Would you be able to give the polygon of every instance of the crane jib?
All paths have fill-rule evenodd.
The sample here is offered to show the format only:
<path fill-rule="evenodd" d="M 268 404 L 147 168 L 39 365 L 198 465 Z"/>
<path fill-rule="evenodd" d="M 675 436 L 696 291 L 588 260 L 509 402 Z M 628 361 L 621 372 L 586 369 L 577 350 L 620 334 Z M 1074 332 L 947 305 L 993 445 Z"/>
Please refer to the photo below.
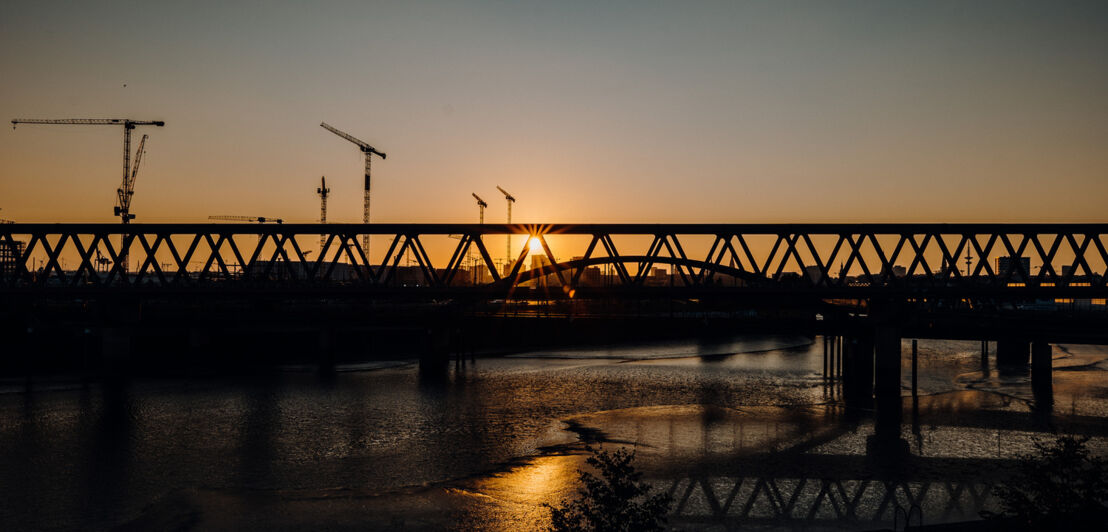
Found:
<path fill-rule="evenodd" d="M 13 126 L 19 124 L 47 124 L 70 125 L 122 125 L 129 128 L 148 125 L 162 127 L 165 125 L 165 121 L 150 121 L 123 119 L 11 119 Z"/>

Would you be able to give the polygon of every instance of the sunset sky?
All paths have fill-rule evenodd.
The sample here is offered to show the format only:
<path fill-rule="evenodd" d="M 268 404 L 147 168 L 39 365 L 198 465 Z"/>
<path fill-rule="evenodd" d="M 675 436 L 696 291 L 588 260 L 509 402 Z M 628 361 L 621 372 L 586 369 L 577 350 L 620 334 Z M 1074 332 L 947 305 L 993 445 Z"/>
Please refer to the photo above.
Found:
<path fill-rule="evenodd" d="M 262 215 L 307 222 L 319 220 L 318 178 L 325 174 L 332 190 L 329 221 L 361 221 L 362 153 L 318 126 L 323 120 L 387 152 L 387 161 L 374 160 L 373 220 L 383 222 L 476 222 L 475 191 L 490 203 L 486 221 L 504 221 L 499 184 L 520 198 L 513 215 L 518 222 L 1106 221 L 1108 193 L 1108 2 L 1066 2 L 665 2 L 299 2 L 7 2 L 0 3 L 0 118 L 125 118 L 166 120 L 166 127 L 138 129 L 151 135 L 132 207 L 138 222 L 202 221 L 212 214 Z M 110 221 L 121 172 L 122 130 L 116 126 L 24 126 L 0 132 L 0 218 L 28 221 Z"/>

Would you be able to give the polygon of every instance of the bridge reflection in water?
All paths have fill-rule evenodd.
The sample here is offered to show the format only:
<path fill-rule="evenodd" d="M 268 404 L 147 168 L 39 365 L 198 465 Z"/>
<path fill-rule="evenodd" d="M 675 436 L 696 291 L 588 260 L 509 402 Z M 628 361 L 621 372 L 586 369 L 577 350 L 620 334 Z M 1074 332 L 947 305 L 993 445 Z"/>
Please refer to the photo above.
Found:
<path fill-rule="evenodd" d="M 725 408 L 706 405 L 632 408 L 581 415 L 567 420 L 588 434 L 602 434 L 608 445 L 635 445 L 639 465 L 655 488 L 668 491 L 675 499 L 669 522 L 678 527 L 738 527 L 769 524 L 776 528 L 825 529 L 902 526 L 910 516 L 913 525 L 980 519 L 980 511 L 999 509 L 992 489 L 1009 476 L 1018 456 L 1031 452 L 1034 439 L 1049 441 L 1054 430 L 1075 430 L 1094 436 L 1093 445 L 1103 445 L 1108 432 L 1098 418 L 1058 415 L 1050 426 L 1043 425 L 1023 407 L 1006 398 L 983 392 L 965 391 L 904 400 L 905 425 L 894 425 L 835 406 Z M 498 502 L 478 510 L 487 518 L 528 523 L 536 504 L 574 495 L 573 472 L 582 462 L 557 456 L 542 458 L 472 487 Z M 898 411 L 900 404 L 885 406 Z"/>

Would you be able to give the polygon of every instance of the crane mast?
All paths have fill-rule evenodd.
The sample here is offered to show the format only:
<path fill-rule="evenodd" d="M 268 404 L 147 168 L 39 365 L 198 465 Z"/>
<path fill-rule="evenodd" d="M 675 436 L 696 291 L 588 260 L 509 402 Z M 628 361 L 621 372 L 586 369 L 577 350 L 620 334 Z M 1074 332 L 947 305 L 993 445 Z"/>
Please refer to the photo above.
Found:
<path fill-rule="evenodd" d="M 479 210 L 479 223 L 484 224 L 484 214 L 487 204 L 484 200 L 474 193 L 471 195 L 476 199 Z"/>
<path fill-rule="evenodd" d="M 321 209 L 320 224 L 326 224 L 327 212 L 327 200 L 330 190 L 326 185 L 325 176 L 321 176 L 321 185 L 317 189 L 317 193 L 320 197 L 321 203 Z M 321 254 L 325 245 L 326 235 L 322 234 L 320 236 L 320 246 Z"/>
<path fill-rule="evenodd" d="M 134 186 L 144 150 L 145 143 L 149 135 L 144 134 L 140 141 L 139 145 L 136 152 L 134 164 L 131 170 L 129 177 L 125 177 L 121 185 L 117 190 L 118 205 L 114 208 L 114 214 L 121 217 L 122 223 L 127 223 L 136 216 L 131 214 L 129 209 L 134 192 Z"/>
<path fill-rule="evenodd" d="M 358 146 L 364 154 L 365 160 L 364 187 L 363 218 L 363 223 L 368 224 L 370 220 L 371 169 L 371 157 L 375 154 L 379 156 L 383 159 L 386 159 L 386 154 L 377 150 L 370 145 L 324 122 L 321 122 L 321 127 L 350 142 Z M 369 257 L 369 235 L 367 234 L 362 237 L 362 244 L 364 253 L 367 258 Z"/>
<path fill-rule="evenodd" d="M 149 121 L 126 119 L 12 119 L 13 128 L 19 124 L 62 125 L 110 125 L 123 126 L 124 133 L 123 170 L 122 180 L 125 186 L 130 178 L 133 182 L 130 160 L 131 156 L 131 131 L 138 126 L 152 126 L 161 127 L 165 126 L 165 121 Z M 126 224 L 134 217 L 129 214 L 129 205 L 131 192 L 124 197 L 120 196 L 121 204 L 116 206 L 115 215 L 120 216 L 122 223 Z M 127 201 L 126 209 L 122 203 L 123 198 Z M 138 164 L 140 156 L 136 156 L 136 169 Z"/>
<path fill-rule="evenodd" d="M 517 199 L 498 185 L 496 187 L 505 197 L 507 204 L 507 224 L 511 224 L 512 205 Z M 511 249 L 511 234 L 509 233 L 506 237 L 507 242 L 506 247 L 506 266 L 510 264 L 512 260 Z"/>
<path fill-rule="evenodd" d="M 473 198 L 476 200 L 479 208 L 479 223 L 483 225 L 485 211 L 487 204 L 484 200 L 475 193 L 471 193 Z M 474 284 L 476 284 L 478 279 L 478 270 L 476 266 L 476 260 L 472 255 L 472 251 L 467 248 L 467 260 L 471 266 Z"/>

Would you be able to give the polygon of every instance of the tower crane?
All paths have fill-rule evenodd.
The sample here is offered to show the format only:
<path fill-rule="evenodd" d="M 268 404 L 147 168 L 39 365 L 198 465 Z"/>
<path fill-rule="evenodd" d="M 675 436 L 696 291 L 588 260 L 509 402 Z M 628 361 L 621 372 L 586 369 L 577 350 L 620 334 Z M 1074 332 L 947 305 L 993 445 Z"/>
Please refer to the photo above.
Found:
<path fill-rule="evenodd" d="M 471 195 L 477 200 L 477 204 L 479 208 L 479 223 L 484 224 L 484 214 L 487 204 L 484 200 L 474 193 Z"/>
<path fill-rule="evenodd" d="M 479 210 L 479 223 L 484 224 L 484 214 L 488 204 L 480 197 L 476 193 L 472 193 L 473 198 L 476 199 Z M 475 285 L 478 278 L 478 271 L 476 265 L 476 259 L 472 257 L 472 252 L 467 249 L 467 261 L 470 261 L 473 277 L 473 281 Z M 480 236 L 476 237 L 480 239 Z"/>
<path fill-rule="evenodd" d="M 321 210 L 320 223 L 325 225 L 327 214 L 327 200 L 330 190 L 326 185 L 325 176 L 321 176 L 321 185 L 317 189 L 317 193 L 320 197 L 321 203 Z M 322 250 L 325 245 L 326 236 L 322 234 L 320 236 L 320 249 Z"/>
<path fill-rule="evenodd" d="M 227 221 L 250 222 L 263 223 L 272 222 L 278 224 L 283 224 L 283 219 L 278 218 L 255 216 L 220 215 L 208 216 L 208 220 Z"/>
<path fill-rule="evenodd" d="M 371 156 L 375 154 L 381 157 L 384 161 L 386 154 L 377 150 L 370 145 L 346 133 L 335 128 L 324 122 L 321 122 L 321 127 L 350 142 L 358 146 L 365 156 L 364 192 L 363 217 L 363 223 L 368 224 L 370 221 L 370 202 L 371 180 Z M 366 256 L 369 257 L 369 234 L 363 235 L 363 250 Z"/>
<path fill-rule="evenodd" d="M 118 197 L 120 204 L 115 207 L 115 215 L 120 216 L 122 223 L 127 224 L 133 217 L 129 212 L 129 203 L 134 190 L 127 187 L 129 182 L 133 187 L 133 180 L 130 162 L 131 153 L 130 149 L 131 139 L 131 131 L 138 126 L 152 126 L 161 127 L 165 126 L 165 121 L 147 121 L 127 119 L 12 119 L 13 129 L 19 124 L 75 125 L 116 125 L 123 126 L 124 134 L 123 173 L 122 179 L 123 183 L 119 190 L 127 193 L 119 192 Z M 136 169 L 139 161 L 139 156 L 136 156 Z M 140 145 L 139 151 L 143 150 Z"/>
<path fill-rule="evenodd" d="M 512 205 L 517 199 L 498 185 L 495 187 L 505 196 L 507 204 L 507 224 L 511 225 L 511 219 Z M 506 264 L 510 264 L 512 260 L 511 249 L 511 234 L 509 233 L 506 237 L 507 242 L 506 249 Z"/>

